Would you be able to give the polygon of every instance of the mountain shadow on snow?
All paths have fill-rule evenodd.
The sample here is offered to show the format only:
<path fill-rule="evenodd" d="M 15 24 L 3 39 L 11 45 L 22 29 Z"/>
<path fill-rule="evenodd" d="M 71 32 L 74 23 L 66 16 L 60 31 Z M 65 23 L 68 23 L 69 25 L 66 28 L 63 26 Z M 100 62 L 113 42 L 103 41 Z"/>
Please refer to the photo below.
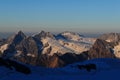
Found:
<path fill-rule="evenodd" d="M 6 59 L 0 58 L 0 66 L 5 66 L 5 67 L 10 69 L 11 70 L 15 69 L 18 73 L 19 72 L 26 74 L 30 74 L 31 72 L 30 68 L 29 68 L 26 66 L 15 61 L 8 59 Z"/>
<path fill-rule="evenodd" d="M 97 68 L 95 64 L 91 63 L 90 64 L 80 65 L 78 65 L 74 66 L 81 70 L 85 69 L 86 70 L 89 72 L 92 70 L 96 70 Z M 74 67 L 73 65 L 72 67 Z"/>

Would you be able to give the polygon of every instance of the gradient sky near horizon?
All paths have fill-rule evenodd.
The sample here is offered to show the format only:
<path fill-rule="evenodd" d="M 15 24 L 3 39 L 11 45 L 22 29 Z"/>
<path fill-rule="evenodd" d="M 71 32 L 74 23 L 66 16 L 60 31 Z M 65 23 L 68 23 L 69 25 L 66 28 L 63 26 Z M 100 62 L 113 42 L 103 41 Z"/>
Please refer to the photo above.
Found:
<path fill-rule="evenodd" d="M 67 31 L 80 32 L 92 33 L 101 32 L 120 32 L 120 0 L 0 0 L 0 32 L 14 32 L 20 30 L 26 31 L 29 32 L 29 31 L 36 32 L 43 30 L 55 32 Z"/>

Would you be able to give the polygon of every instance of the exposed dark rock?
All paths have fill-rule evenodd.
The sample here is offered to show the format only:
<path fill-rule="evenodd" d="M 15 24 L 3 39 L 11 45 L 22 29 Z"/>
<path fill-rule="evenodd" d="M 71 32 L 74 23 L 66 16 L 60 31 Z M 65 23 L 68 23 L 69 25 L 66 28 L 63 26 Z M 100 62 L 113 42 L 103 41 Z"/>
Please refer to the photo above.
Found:
<path fill-rule="evenodd" d="M 94 58 L 113 57 L 113 54 L 110 53 L 112 53 L 111 44 L 110 44 L 103 40 L 98 39 L 91 49 L 87 52 L 84 52 L 80 54 L 70 53 L 64 53 L 66 54 L 58 53 L 54 53 L 54 55 L 50 56 L 49 53 L 51 53 L 53 47 L 50 47 L 49 46 L 49 43 L 47 43 L 43 46 L 41 39 L 44 38 L 48 37 L 52 39 L 55 39 L 54 35 L 48 32 L 41 31 L 41 33 L 37 34 L 38 35 L 26 37 L 24 33 L 21 31 L 20 30 L 17 34 L 12 37 L 11 37 L 7 40 L 9 44 L 8 49 L 4 51 L 3 56 L 8 56 L 9 58 L 16 59 L 18 61 L 20 61 L 27 64 L 37 65 L 47 67 L 53 68 L 58 67 L 66 66 L 67 64 L 71 64 L 75 62 L 83 61 L 88 59 L 89 56 L 90 59 Z M 48 47 L 45 54 L 42 54 L 42 52 L 45 47 Z M 80 34 L 70 33 L 73 35 L 78 35 Z M 65 45 L 69 45 L 69 43 L 64 43 Z M 15 55 L 16 53 L 17 55 L 17 56 Z"/>
<path fill-rule="evenodd" d="M 96 41 L 90 50 L 88 51 L 89 59 L 98 58 L 114 58 L 115 57 L 111 50 L 112 47 L 110 43 L 106 42 L 105 40 L 97 39 Z"/>
<path fill-rule="evenodd" d="M 26 74 L 30 74 L 31 72 L 30 68 L 24 65 L 12 60 L 8 59 L 6 59 L 0 58 L 0 66 L 5 66 L 5 67 L 10 69 L 11 70 L 15 69 L 16 71 Z"/>
<path fill-rule="evenodd" d="M 37 56 L 38 50 L 37 44 L 33 38 L 31 37 L 29 37 L 25 39 L 17 46 L 16 45 L 17 50 L 23 51 L 22 52 L 27 54 L 28 53 L 35 54 L 33 55 Z"/>
<path fill-rule="evenodd" d="M 88 64 L 84 65 L 78 65 L 76 66 L 80 69 L 85 69 L 89 72 L 92 70 L 96 70 L 97 68 L 95 64 Z"/>
<path fill-rule="evenodd" d="M 32 64 L 35 65 L 38 54 L 40 54 L 40 51 L 39 50 L 40 50 L 39 48 L 40 48 L 37 44 L 35 40 L 32 37 L 29 37 L 23 40 L 19 45 L 16 46 L 16 49 L 20 51 L 23 53 L 20 56 L 16 57 L 16 59 L 21 61 L 25 63 Z M 21 57 L 20 57 L 21 56 Z"/>
<path fill-rule="evenodd" d="M 42 40 L 40 39 L 48 37 L 54 39 L 55 39 L 54 35 L 49 32 L 41 31 L 40 33 L 34 36 L 34 38 L 37 38 L 35 39 Z"/>
<path fill-rule="evenodd" d="M 16 52 L 15 46 L 11 44 L 7 46 L 9 47 L 4 51 L 2 56 L 8 58 L 14 56 L 14 55 Z"/>
<path fill-rule="evenodd" d="M 85 56 L 87 55 L 82 53 L 78 55 L 74 53 L 67 53 L 61 56 L 58 57 L 64 62 L 64 65 L 71 64 L 76 62 L 88 60 L 87 59 L 88 56 Z"/>
<path fill-rule="evenodd" d="M 26 38 L 26 35 L 21 31 L 19 31 L 19 32 L 11 37 L 10 36 L 7 40 L 7 43 L 15 45 L 19 44 L 22 40 Z"/>
<path fill-rule="evenodd" d="M 53 56 L 48 56 L 47 54 L 41 55 L 38 57 L 37 61 L 37 65 L 51 68 L 62 67 L 67 65 L 70 64 L 77 62 L 83 61 L 88 59 L 86 58 L 89 57 L 84 54 L 77 55 L 73 53 L 67 53 L 63 55 L 59 55 L 55 53 Z"/>
<path fill-rule="evenodd" d="M 99 39 L 106 40 L 110 40 L 110 42 L 116 44 L 119 40 L 120 42 L 120 33 L 107 33 L 109 34 L 104 34 L 99 37 Z"/>
<path fill-rule="evenodd" d="M 45 67 L 54 68 L 58 67 L 62 67 L 64 64 L 64 62 L 63 61 L 59 59 L 58 55 L 49 56 L 45 54 L 43 55 L 41 55 L 39 56 L 37 61 L 37 65 Z"/>

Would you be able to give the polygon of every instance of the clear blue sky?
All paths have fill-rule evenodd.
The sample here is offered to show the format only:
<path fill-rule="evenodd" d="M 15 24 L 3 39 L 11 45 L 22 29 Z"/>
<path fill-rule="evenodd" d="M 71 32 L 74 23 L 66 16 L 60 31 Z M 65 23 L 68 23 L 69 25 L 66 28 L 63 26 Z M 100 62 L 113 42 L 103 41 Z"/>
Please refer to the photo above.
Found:
<path fill-rule="evenodd" d="M 120 30 L 120 0 L 0 0 L 0 32 L 14 32 L 19 30 L 37 32 L 43 30 L 55 32 L 59 32 L 67 30 L 68 31 L 81 32 L 85 32 L 89 33 L 89 32 L 93 33 L 100 32 L 119 32 Z"/>

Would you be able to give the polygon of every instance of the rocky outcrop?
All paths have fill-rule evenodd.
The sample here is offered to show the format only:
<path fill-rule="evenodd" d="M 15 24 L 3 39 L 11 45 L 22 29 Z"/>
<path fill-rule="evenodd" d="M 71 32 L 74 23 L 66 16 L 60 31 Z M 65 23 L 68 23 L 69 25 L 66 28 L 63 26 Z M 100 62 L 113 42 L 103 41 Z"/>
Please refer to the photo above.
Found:
<path fill-rule="evenodd" d="M 41 31 L 40 33 L 35 35 L 34 38 L 40 40 L 43 38 L 50 37 L 48 38 L 55 39 L 54 35 L 49 32 Z"/>
<path fill-rule="evenodd" d="M 88 59 L 87 53 L 76 54 L 74 53 L 67 53 L 61 56 L 58 57 L 64 62 L 64 65 L 66 65 L 77 62 L 81 61 L 79 62 L 84 61 Z"/>
<path fill-rule="evenodd" d="M 107 33 L 109 34 L 104 34 L 99 37 L 99 39 L 105 40 L 105 41 L 113 43 L 118 43 L 116 42 L 120 41 L 120 33 Z"/>
<path fill-rule="evenodd" d="M 74 53 L 67 53 L 63 55 L 60 55 L 56 53 L 57 54 L 52 55 L 54 56 L 49 56 L 45 54 L 44 55 L 40 55 L 37 60 L 37 65 L 51 68 L 61 67 L 65 66 L 69 64 L 71 64 L 75 62 L 79 62 L 82 61 L 87 60 L 87 56 L 88 58 L 87 54 L 83 54 L 77 55 Z"/>
<path fill-rule="evenodd" d="M 32 55 L 37 56 L 39 50 L 38 49 L 37 43 L 35 41 L 32 37 L 29 37 L 25 39 L 18 45 L 16 47 L 17 50 L 22 51 L 22 53 L 27 54 L 25 55 L 30 54 L 32 54 L 30 55 L 34 54 Z"/>
<path fill-rule="evenodd" d="M 8 38 L 7 41 L 8 44 L 17 45 L 24 39 L 26 38 L 26 35 L 21 31 L 18 32 L 18 33 Z"/>
<path fill-rule="evenodd" d="M 106 40 L 97 39 L 95 43 L 89 51 L 88 50 L 89 59 L 98 58 L 113 58 L 116 56 L 114 56 L 111 44 L 105 41 Z"/>
<path fill-rule="evenodd" d="M 35 40 L 31 37 L 27 37 L 29 38 L 24 39 L 20 44 L 16 46 L 16 48 L 18 52 L 15 54 L 19 54 L 16 56 L 14 56 L 14 58 L 22 62 L 29 64 L 36 65 L 36 61 L 39 53 L 40 54 L 41 54 L 39 50 L 40 50 L 40 48 L 37 44 Z"/>
<path fill-rule="evenodd" d="M 59 56 L 54 54 L 53 56 L 49 56 L 45 54 L 41 55 L 38 57 L 36 64 L 37 62 L 37 65 L 45 67 L 54 68 L 58 67 L 62 67 L 64 64 L 64 62 L 63 61 L 59 59 Z"/>

